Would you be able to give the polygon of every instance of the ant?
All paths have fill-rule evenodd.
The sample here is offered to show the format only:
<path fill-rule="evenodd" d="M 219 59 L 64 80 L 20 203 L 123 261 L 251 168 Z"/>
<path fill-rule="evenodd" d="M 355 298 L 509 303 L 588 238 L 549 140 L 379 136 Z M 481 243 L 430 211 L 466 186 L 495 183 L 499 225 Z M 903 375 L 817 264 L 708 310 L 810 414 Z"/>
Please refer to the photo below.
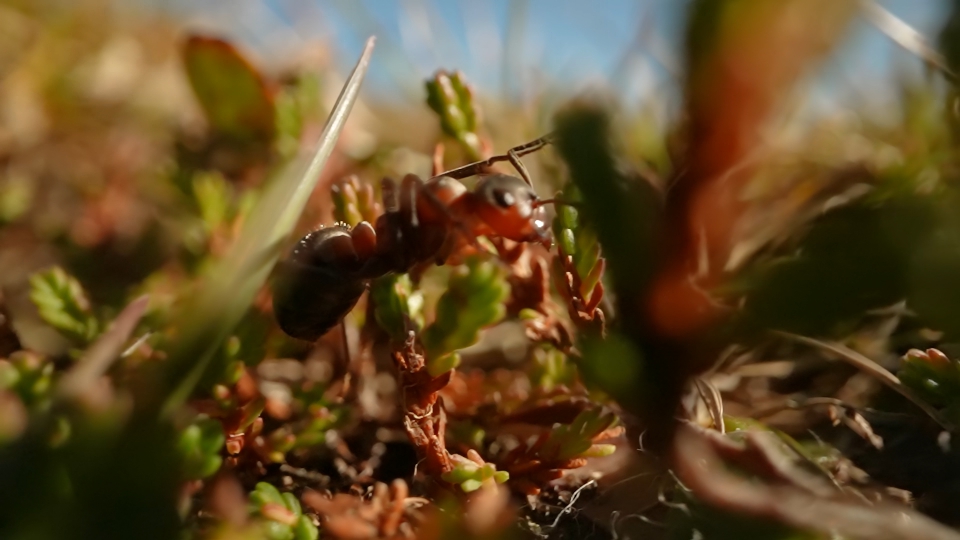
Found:
<path fill-rule="evenodd" d="M 297 243 L 288 257 L 279 263 L 277 276 L 272 282 L 274 312 L 281 329 L 292 337 L 314 342 L 339 323 L 355 306 L 370 280 L 392 273 L 408 273 L 416 266 L 433 263 L 443 265 L 448 259 L 464 250 L 467 242 L 478 248 L 476 237 L 486 235 L 521 242 L 538 242 L 549 246 L 549 238 L 541 207 L 556 201 L 539 199 L 533 188 L 530 176 L 520 157 L 538 151 L 551 142 L 549 135 L 511 149 L 506 153 L 440 173 L 435 164 L 432 177 L 425 182 L 415 174 L 406 174 L 399 186 L 389 177 L 382 181 L 383 213 L 374 226 L 365 221 L 352 228 L 342 222 L 310 232 Z M 494 172 L 493 164 L 509 161 L 521 177 Z M 480 177 L 473 190 L 468 190 L 459 180 L 474 176 Z"/>

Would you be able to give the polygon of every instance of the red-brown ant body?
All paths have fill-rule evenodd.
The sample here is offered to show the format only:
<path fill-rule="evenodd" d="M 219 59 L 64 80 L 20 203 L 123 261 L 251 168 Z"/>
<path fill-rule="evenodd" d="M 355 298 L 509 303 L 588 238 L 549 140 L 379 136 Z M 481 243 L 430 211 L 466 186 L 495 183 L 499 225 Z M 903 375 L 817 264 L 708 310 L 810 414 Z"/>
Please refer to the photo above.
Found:
<path fill-rule="evenodd" d="M 519 158 L 540 149 L 550 142 L 545 136 L 496 156 L 435 175 L 426 182 L 411 173 L 403 177 L 398 193 L 395 182 L 385 178 L 381 185 L 385 212 L 377 219 L 375 227 L 364 221 L 352 228 L 344 224 L 321 228 L 305 235 L 297 244 L 288 258 L 280 262 L 273 284 L 274 312 L 280 326 L 291 337 L 311 341 L 316 340 L 343 320 L 358 301 L 370 280 L 392 273 L 406 273 L 418 265 L 434 263 L 441 265 L 483 235 L 504 238 L 519 242 L 547 242 L 547 232 L 540 209 L 546 202 L 537 197 L 528 173 Z M 509 160 L 522 178 L 492 172 L 492 164 Z M 480 177 L 473 190 L 468 190 L 459 180 L 473 176 Z"/>

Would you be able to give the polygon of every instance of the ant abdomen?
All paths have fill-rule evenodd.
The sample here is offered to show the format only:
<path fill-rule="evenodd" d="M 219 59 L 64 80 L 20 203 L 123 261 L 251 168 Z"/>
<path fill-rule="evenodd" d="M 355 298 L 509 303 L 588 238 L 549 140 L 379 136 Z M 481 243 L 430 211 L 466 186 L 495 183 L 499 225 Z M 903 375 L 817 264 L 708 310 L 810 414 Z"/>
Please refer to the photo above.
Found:
<path fill-rule="evenodd" d="M 284 332 L 295 338 L 310 341 L 318 339 L 340 322 L 345 314 L 353 308 L 366 288 L 366 281 L 358 275 L 365 261 L 357 253 L 350 229 L 342 224 L 310 232 L 299 241 L 290 256 L 278 264 L 277 273 L 272 283 L 274 312 L 279 325 Z"/>

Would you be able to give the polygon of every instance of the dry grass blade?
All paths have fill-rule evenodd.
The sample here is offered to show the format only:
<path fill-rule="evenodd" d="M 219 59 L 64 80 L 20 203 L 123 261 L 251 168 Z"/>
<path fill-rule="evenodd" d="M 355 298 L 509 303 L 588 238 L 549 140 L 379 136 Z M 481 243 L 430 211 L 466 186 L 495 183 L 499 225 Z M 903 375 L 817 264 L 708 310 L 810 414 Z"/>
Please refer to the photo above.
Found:
<path fill-rule="evenodd" d="M 874 0 L 861 0 L 860 5 L 865 16 L 874 26 L 906 50 L 916 55 L 942 72 L 953 82 L 960 80 L 955 72 L 950 69 L 945 58 L 936 49 L 929 45 L 920 33 L 880 5 Z"/>
<path fill-rule="evenodd" d="M 725 426 L 723 421 L 724 411 L 722 396 L 717 388 L 712 384 L 701 378 L 695 378 L 694 383 L 700 397 L 708 409 L 715 428 L 721 433 L 725 433 Z"/>
<path fill-rule="evenodd" d="M 768 453 L 772 449 L 761 444 L 734 447 L 729 440 L 718 434 L 683 424 L 679 428 L 674 444 L 674 467 L 680 481 L 700 499 L 711 506 L 735 513 L 762 519 L 768 519 L 804 530 L 851 538 L 878 540 L 888 539 L 913 540 L 960 540 L 960 534 L 923 515 L 906 508 L 889 505 L 866 506 L 838 498 L 820 495 L 806 487 L 807 480 L 800 470 L 783 470 L 790 475 L 787 484 L 783 483 L 784 478 L 773 475 L 769 484 L 737 475 L 729 471 L 725 462 L 732 460 L 745 467 L 757 461 L 757 451 Z M 762 476 L 764 472 L 760 463 L 753 472 Z M 774 463 L 779 458 L 769 456 Z"/>
<path fill-rule="evenodd" d="M 856 411 L 855 407 L 837 398 L 823 397 L 815 397 L 801 400 L 790 400 L 768 407 L 751 412 L 751 418 L 761 419 L 769 417 L 781 412 L 789 410 L 800 410 L 818 407 L 834 407 L 849 410 Z"/>
<path fill-rule="evenodd" d="M 100 336 L 83 354 L 72 369 L 66 373 L 57 388 L 58 397 L 63 400 L 75 398 L 81 395 L 94 384 L 96 380 L 106 372 L 111 364 L 120 356 L 124 346 L 143 315 L 149 303 L 149 297 L 141 296 L 127 305 L 115 319 L 109 329 Z"/>
<path fill-rule="evenodd" d="M 875 378 L 916 405 L 947 431 L 953 431 L 952 423 L 947 420 L 934 408 L 928 404 L 902 383 L 895 375 L 867 357 L 843 345 L 821 341 L 813 338 L 780 331 L 773 331 L 777 335 L 827 351 L 837 355 L 844 361 Z"/>
<path fill-rule="evenodd" d="M 279 254 L 281 245 L 292 230 L 317 182 L 321 172 L 335 145 L 356 100 L 370 61 L 375 39 L 371 36 L 352 74 L 345 84 L 315 147 L 310 152 L 303 152 L 273 180 L 247 221 L 240 237 L 229 253 L 207 273 L 195 298 L 188 300 L 176 314 L 174 319 L 183 332 L 171 353 L 160 398 L 165 400 L 162 414 L 169 414 L 184 402 L 204 372 L 217 347 L 239 321 L 260 287 L 267 278 Z"/>

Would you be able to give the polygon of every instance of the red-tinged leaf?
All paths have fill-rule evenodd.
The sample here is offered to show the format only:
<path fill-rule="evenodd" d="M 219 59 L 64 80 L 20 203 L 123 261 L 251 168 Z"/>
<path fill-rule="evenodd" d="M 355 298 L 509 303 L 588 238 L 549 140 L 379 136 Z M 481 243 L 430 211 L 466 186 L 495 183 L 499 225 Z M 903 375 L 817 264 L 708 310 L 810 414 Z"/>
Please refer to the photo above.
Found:
<path fill-rule="evenodd" d="M 182 51 L 184 66 L 192 88 L 213 130 L 217 135 L 240 142 L 270 141 L 275 135 L 276 124 L 275 115 L 274 90 L 266 79 L 239 50 L 229 43 L 217 38 L 194 35 L 187 38 Z"/>

